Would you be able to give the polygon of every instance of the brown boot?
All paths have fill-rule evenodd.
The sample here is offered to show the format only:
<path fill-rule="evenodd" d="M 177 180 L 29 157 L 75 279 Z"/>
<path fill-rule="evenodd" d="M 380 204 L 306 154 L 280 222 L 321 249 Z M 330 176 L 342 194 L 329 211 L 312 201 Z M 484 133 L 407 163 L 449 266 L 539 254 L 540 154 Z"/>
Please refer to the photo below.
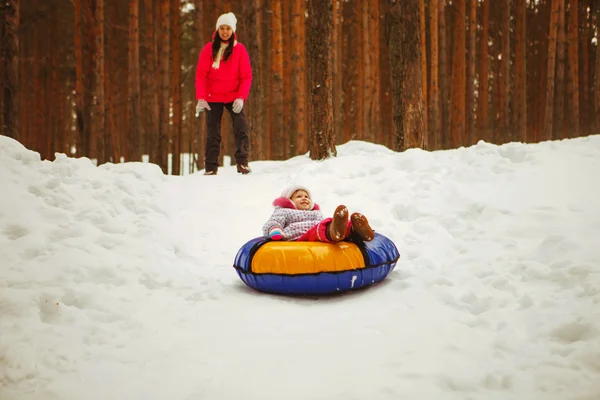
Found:
<path fill-rule="evenodd" d="M 337 242 L 341 241 L 346 237 L 348 221 L 348 211 L 345 205 L 339 205 L 336 209 L 333 215 L 333 219 L 329 225 L 329 235 L 332 241 Z"/>
<path fill-rule="evenodd" d="M 355 233 L 364 241 L 371 241 L 374 237 L 374 232 L 368 222 L 367 218 L 363 215 L 356 212 L 351 215 L 352 228 Z"/>

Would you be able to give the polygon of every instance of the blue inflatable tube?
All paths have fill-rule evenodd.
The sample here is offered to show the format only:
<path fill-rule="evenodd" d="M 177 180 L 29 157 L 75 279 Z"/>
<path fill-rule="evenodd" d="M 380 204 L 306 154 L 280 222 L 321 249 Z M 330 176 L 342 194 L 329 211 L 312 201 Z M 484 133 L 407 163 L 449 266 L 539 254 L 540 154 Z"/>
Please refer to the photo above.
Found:
<path fill-rule="evenodd" d="M 395 267 L 400 257 L 397 247 L 390 239 L 376 232 L 373 240 L 369 242 L 358 241 L 334 243 L 302 242 L 272 242 L 268 237 L 257 237 L 247 242 L 239 249 L 233 265 L 242 281 L 248 286 L 256 290 L 268 293 L 298 295 L 319 295 L 345 292 L 362 288 L 381 281 L 386 278 Z M 332 261 L 335 267 L 315 271 L 313 262 L 300 261 L 298 265 L 294 265 L 290 273 L 283 263 L 287 262 L 280 254 L 285 243 L 294 246 L 329 246 L 325 249 L 332 249 L 331 254 L 325 255 L 329 261 L 334 256 Z M 331 246 L 342 246 L 346 254 L 355 252 L 358 256 L 353 258 L 340 256 L 341 252 Z M 279 245 L 279 252 L 269 249 L 270 243 Z M 324 257 L 317 252 L 309 251 L 315 258 Z M 262 255 L 258 258 L 257 253 L 263 251 Z M 292 262 L 296 262 L 297 257 L 292 257 Z M 317 261 L 323 265 L 323 259 Z"/>

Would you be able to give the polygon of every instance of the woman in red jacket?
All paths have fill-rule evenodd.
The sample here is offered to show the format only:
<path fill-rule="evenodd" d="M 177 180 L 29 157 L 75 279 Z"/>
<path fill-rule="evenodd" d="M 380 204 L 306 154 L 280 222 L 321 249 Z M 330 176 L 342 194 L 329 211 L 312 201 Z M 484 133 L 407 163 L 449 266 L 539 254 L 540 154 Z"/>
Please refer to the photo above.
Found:
<path fill-rule="evenodd" d="M 237 166 L 237 172 L 247 174 L 251 172 L 248 163 L 248 148 L 249 144 L 247 119 L 243 108 L 252 84 L 252 72 L 249 56 L 245 46 L 237 41 L 236 30 L 237 19 L 234 14 L 230 12 L 222 15 L 218 18 L 212 40 L 204 46 L 200 54 L 196 72 L 196 96 L 197 100 L 196 115 L 207 109 L 207 134 L 205 156 L 205 175 L 217 175 L 221 138 L 221 120 L 224 107 L 229 112 L 232 118 L 236 149 L 235 157 Z"/>

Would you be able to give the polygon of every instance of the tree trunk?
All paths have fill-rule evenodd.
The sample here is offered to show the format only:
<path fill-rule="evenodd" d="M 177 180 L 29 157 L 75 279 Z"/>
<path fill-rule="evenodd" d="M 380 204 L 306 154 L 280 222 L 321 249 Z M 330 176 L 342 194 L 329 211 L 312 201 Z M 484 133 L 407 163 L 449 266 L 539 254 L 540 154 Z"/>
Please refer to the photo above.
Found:
<path fill-rule="evenodd" d="M 343 38 L 342 5 L 340 1 L 335 0 L 331 3 L 333 8 L 332 17 L 333 23 L 331 39 L 332 77 L 333 81 L 332 96 L 334 123 L 334 129 L 338 143 L 343 141 L 344 116 L 342 107 L 343 103 Z M 301 54 L 305 53 L 304 48 L 299 50 Z M 294 36 L 292 42 L 296 41 Z M 299 2 L 294 0 L 294 4 Z M 300 1 L 302 4 L 306 1 Z"/>
<path fill-rule="evenodd" d="M 423 96 L 423 107 L 424 111 L 423 122 L 423 127 L 422 148 L 426 149 L 430 149 L 429 140 L 429 131 L 428 112 L 429 108 L 428 87 L 428 74 L 427 51 L 427 27 L 426 23 L 425 0 L 419 0 L 420 32 L 421 58 L 421 72 L 422 76 L 421 80 Z"/>
<path fill-rule="evenodd" d="M 578 4 L 578 0 L 569 0 L 568 38 L 567 46 L 568 46 L 568 65 L 567 102 L 569 111 L 568 116 L 567 125 L 569 129 L 569 137 L 579 137 L 579 56 L 578 52 L 579 46 Z M 600 23 L 599 18 L 596 23 Z M 598 61 L 598 51 L 597 53 L 597 63 Z"/>
<path fill-rule="evenodd" d="M 263 140 L 265 133 L 263 119 L 263 111 L 264 97 L 262 79 L 262 75 L 257 73 L 261 66 L 260 59 L 260 29 L 261 25 L 260 0 L 248 0 L 244 3 L 247 26 L 247 42 L 250 61 L 254 71 L 252 85 L 248 100 L 250 141 L 251 141 L 251 149 L 250 153 L 254 159 L 264 159 L 265 155 L 264 151 Z"/>
<path fill-rule="evenodd" d="M 477 121 L 475 138 L 474 141 L 476 142 L 481 139 L 489 141 L 489 73 L 489 28 L 490 0 L 483 0 L 482 21 L 482 29 L 480 43 L 478 73 L 479 82 L 478 89 Z"/>
<path fill-rule="evenodd" d="M 595 107 L 595 133 L 600 135 L 600 45 L 596 45 L 595 81 L 594 91 Z"/>
<path fill-rule="evenodd" d="M 308 66 L 311 97 L 309 103 L 309 126 L 310 158 L 314 160 L 321 160 L 337 155 L 335 144 L 335 135 L 333 123 L 332 84 L 331 61 L 330 55 L 331 47 L 329 40 L 332 27 L 332 7 L 331 3 L 318 0 L 308 0 L 309 25 L 308 46 L 309 59 Z"/>
<path fill-rule="evenodd" d="M 554 100 L 554 131 L 552 137 L 554 139 L 562 139 L 565 133 L 564 120 L 565 76 L 565 43 L 566 39 L 565 26 L 565 0 L 561 0 L 559 6 L 557 33 L 557 45 L 556 68 L 556 82 Z"/>
<path fill-rule="evenodd" d="M 446 14 L 446 0 L 439 0 L 439 12 L 438 19 L 439 25 L 438 29 L 439 45 L 439 68 L 441 103 L 441 116 L 440 137 L 439 141 L 441 148 L 449 148 L 450 144 L 448 132 L 447 128 L 450 120 L 450 73 L 448 55 L 447 31 Z"/>
<path fill-rule="evenodd" d="M 306 109 L 307 105 L 306 98 L 306 24 L 305 20 L 306 0 L 294 0 L 292 7 L 292 38 L 291 42 L 292 54 L 292 74 L 291 85 L 293 94 L 292 99 L 293 108 L 295 111 L 295 117 L 292 121 L 292 131 L 296 133 L 296 150 L 298 154 L 305 154 L 308 150 L 308 144 L 306 118 Z M 338 96 L 341 101 L 342 96 L 341 94 Z M 340 83 L 339 89 L 343 88 Z M 337 40 L 341 40 L 340 36 Z"/>
<path fill-rule="evenodd" d="M 454 8 L 453 17 L 453 38 L 452 87 L 451 99 L 452 107 L 450 118 L 451 139 L 452 147 L 455 148 L 461 146 L 465 143 L 465 112 L 466 56 L 466 29 L 465 25 L 466 11 L 466 0 L 456 0 L 453 5 Z"/>
<path fill-rule="evenodd" d="M 431 118 L 429 126 L 430 136 L 430 149 L 438 151 L 441 147 L 440 133 L 441 129 L 441 110 L 439 80 L 439 36 L 438 25 L 439 7 L 443 5 L 443 0 L 431 0 L 429 5 L 430 9 L 430 18 L 431 52 L 431 79 L 430 92 Z"/>
<path fill-rule="evenodd" d="M 283 62 L 282 69 L 282 123 L 284 127 L 289 127 L 291 126 L 291 100 L 292 94 L 290 89 L 291 73 L 291 50 L 289 45 L 283 45 L 290 42 L 291 34 L 291 5 L 289 0 L 281 3 L 282 44 L 281 49 Z M 295 132 L 290 132 L 284 128 L 282 136 L 283 150 L 283 159 L 288 159 L 297 155 L 295 143 Z"/>
<path fill-rule="evenodd" d="M 272 7 L 271 24 L 272 32 L 272 40 L 271 55 L 272 59 L 271 80 L 271 113 L 274 141 L 274 159 L 279 160 L 283 160 L 286 153 L 284 135 L 288 135 L 284 130 L 283 117 L 283 34 L 281 4 L 280 0 L 272 0 Z"/>
<path fill-rule="evenodd" d="M 466 116 L 467 122 L 466 129 L 467 145 L 475 144 L 475 90 L 476 54 L 476 42 L 477 20 L 477 0 L 469 0 L 469 23 L 468 52 L 468 61 L 466 97 Z"/>
<path fill-rule="evenodd" d="M 84 75 L 83 53 L 82 11 L 81 0 L 74 0 L 74 46 L 75 68 L 75 111 L 76 121 L 75 121 L 77 140 L 76 141 L 76 154 L 79 156 L 87 156 L 89 152 L 89 146 L 86 131 L 89 127 L 85 125 L 84 114 L 85 110 L 84 101 Z"/>
<path fill-rule="evenodd" d="M 407 0 L 394 4 L 390 9 L 388 27 L 390 42 L 390 54 L 392 89 L 392 98 L 394 121 L 394 134 L 396 138 L 396 150 L 402 151 L 411 148 L 422 148 L 424 143 L 424 124 L 425 112 L 423 103 L 421 47 L 420 34 L 420 7 L 419 0 Z"/>
<path fill-rule="evenodd" d="M 501 4 L 502 10 L 502 21 L 501 25 L 502 37 L 502 49 L 500 93 L 501 93 L 499 106 L 500 112 L 500 125 L 498 131 L 499 143 L 512 141 L 512 131 L 509 124 L 510 118 L 510 63 L 511 59 L 510 46 L 510 0 L 503 0 Z"/>
<path fill-rule="evenodd" d="M 2 112 L 2 134 L 15 139 L 19 140 L 19 65 L 18 61 L 19 51 L 19 39 L 18 35 L 19 25 L 19 15 L 20 7 L 19 0 L 6 0 L 3 5 L 4 9 L 3 34 L 0 38 L 2 42 L 0 48 L 4 48 L 4 53 L 2 59 L 4 66 L 4 73 L 2 77 L 4 84 L 2 88 L 3 93 Z"/>
<path fill-rule="evenodd" d="M 89 158 L 97 158 L 98 153 L 97 144 L 97 132 L 94 131 L 92 117 L 92 111 L 94 107 L 94 97 L 96 81 L 95 76 L 95 56 L 96 52 L 95 23 L 95 6 L 93 0 L 83 0 L 82 6 L 83 10 L 83 74 L 83 122 L 86 144 L 83 155 Z"/>
<path fill-rule="evenodd" d="M 148 154 L 150 162 L 158 164 L 158 140 L 159 102 L 157 78 L 157 51 L 155 34 L 160 31 L 154 28 L 158 25 L 153 4 L 154 0 L 145 0 L 144 4 L 145 8 L 146 22 L 143 38 L 145 50 L 145 63 L 142 74 L 144 95 L 142 99 L 144 106 L 144 123 L 145 141 L 144 152 Z"/>
<path fill-rule="evenodd" d="M 360 102 L 358 95 L 358 87 L 364 83 L 359 80 L 359 65 L 363 63 L 359 60 L 359 46 L 357 42 L 356 33 L 360 28 L 357 12 L 358 4 L 358 0 L 348 0 L 343 3 L 343 34 L 342 38 L 343 42 L 343 63 L 344 73 L 342 86 L 344 90 L 343 97 L 344 132 L 342 141 L 346 142 L 357 138 L 357 132 L 361 129 L 359 121 L 360 114 L 358 109 Z"/>
<path fill-rule="evenodd" d="M 526 96 L 527 92 L 527 46 L 526 23 L 526 0 L 516 0 L 516 29 L 515 52 L 515 78 L 513 108 L 513 123 L 516 137 L 514 139 L 523 143 L 527 141 L 527 100 Z"/>
<path fill-rule="evenodd" d="M 164 174 L 169 174 L 169 161 L 168 157 L 170 148 L 169 143 L 169 126 L 170 120 L 169 115 L 170 101 L 169 103 L 170 87 L 170 61 L 171 57 L 170 40 L 170 0 L 160 0 L 160 14 L 159 23 L 162 29 L 160 31 L 160 47 L 159 51 L 160 57 L 160 93 L 158 145 L 158 162 Z"/>
<path fill-rule="evenodd" d="M 141 116 L 140 103 L 140 77 L 139 54 L 139 0 L 129 0 L 129 26 L 128 49 L 128 104 L 129 130 L 128 138 L 129 150 L 127 156 L 129 161 L 141 161 L 142 150 L 140 144 L 140 137 L 142 136 L 140 120 Z"/>
<path fill-rule="evenodd" d="M 97 164 L 99 165 L 108 161 L 110 155 L 109 148 L 109 138 L 106 137 L 106 115 L 105 92 L 105 68 L 104 45 L 104 0 L 96 0 L 95 17 L 95 55 L 94 66 L 95 88 L 95 100 L 93 116 L 93 135 L 96 139 L 97 157 Z"/>
<path fill-rule="evenodd" d="M 172 76 L 171 82 L 172 104 L 172 129 L 171 133 L 172 149 L 172 175 L 181 175 L 182 131 L 181 123 L 182 121 L 182 107 L 181 84 L 181 45 L 180 2 L 171 2 L 171 34 L 172 64 L 171 68 Z"/>
<path fill-rule="evenodd" d="M 558 19 L 561 0 L 552 0 L 552 6 L 550 24 L 550 30 L 548 46 L 548 60 L 547 69 L 546 92 L 546 97 L 544 119 L 544 128 L 541 140 L 549 140 L 552 138 L 553 126 L 553 115 L 555 80 L 556 52 Z"/>

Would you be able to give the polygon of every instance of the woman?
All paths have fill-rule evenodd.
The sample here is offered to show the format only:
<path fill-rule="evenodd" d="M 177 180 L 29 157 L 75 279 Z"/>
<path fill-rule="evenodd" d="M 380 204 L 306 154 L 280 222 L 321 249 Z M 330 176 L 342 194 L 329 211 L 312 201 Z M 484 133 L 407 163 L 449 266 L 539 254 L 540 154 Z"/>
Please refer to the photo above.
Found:
<path fill-rule="evenodd" d="M 196 108 L 196 115 L 207 109 L 207 136 L 205 146 L 205 175 L 217 175 L 221 138 L 221 120 L 224 107 L 229 112 L 232 118 L 236 149 L 235 156 L 237 167 L 237 173 L 248 174 L 251 170 L 248 165 L 248 149 L 249 145 L 247 120 L 243 108 L 252 84 L 252 71 L 247 50 L 243 44 L 237 42 L 236 29 L 237 19 L 232 12 L 221 15 L 218 19 L 216 25 L 216 30 L 212 37 L 213 40 L 205 45 L 200 54 L 196 72 L 196 97 L 198 101 Z"/>

